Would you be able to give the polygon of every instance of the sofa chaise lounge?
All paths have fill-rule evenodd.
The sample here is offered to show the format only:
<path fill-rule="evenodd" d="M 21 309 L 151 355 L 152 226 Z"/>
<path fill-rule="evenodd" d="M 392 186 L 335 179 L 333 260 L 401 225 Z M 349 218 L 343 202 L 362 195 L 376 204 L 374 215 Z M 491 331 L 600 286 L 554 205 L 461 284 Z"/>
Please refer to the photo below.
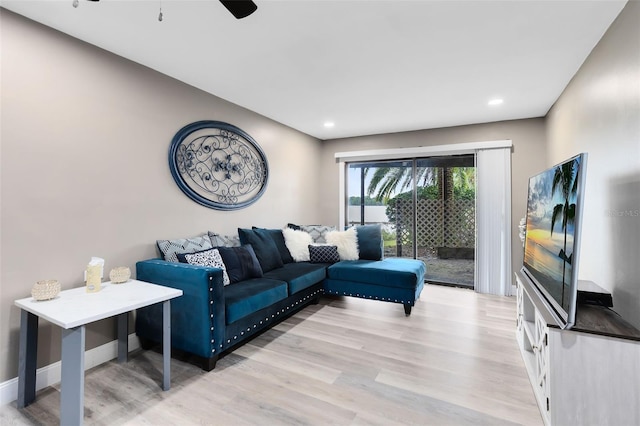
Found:
<path fill-rule="evenodd" d="M 239 274 L 232 268 L 205 266 L 158 259 L 140 261 L 136 265 L 136 279 L 181 289 L 184 295 L 171 302 L 171 335 L 173 348 L 196 356 L 202 368 L 207 371 L 212 370 L 220 356 L 311 303 L 317 303 L 323 293 L 400 303 L 404 306 L 405 314 L 409 315 L 422 290 L 426 268 L 422 261 L 396 258 L 382 258 L 382 241 L 379 227 L 364 226 L 356 228 L 357 242 L 361 249 L 357 259 L 345 260 L 321 258 L 295 261 L 280 230 L 239 230 L 241 247 L 223 248 L 218 245 L 217 249 L 226 255 L 227 265 L 233 265 L 233 259 L 229 259 L 229 251 L 242 252 L 247 249 L 255 255 L 240 260 L 238 267 L 244 270 Z M 137 310 L 136 331 L 144 349 L 162 340 L 162 317 L 160 305 Z M 330 245 L 316 245 L 312 243 L 307 250 L 313 253 L 316 247 L 323 250 L 335 247 Z M 257 263 L 261 271 L 252 273 L 246 263 Z M 213 249 L 206 249 L 201 252 L 196 251 L 194 257 Z M 210 235 L 210 239 L 215 241 L 216 235 Z"/>

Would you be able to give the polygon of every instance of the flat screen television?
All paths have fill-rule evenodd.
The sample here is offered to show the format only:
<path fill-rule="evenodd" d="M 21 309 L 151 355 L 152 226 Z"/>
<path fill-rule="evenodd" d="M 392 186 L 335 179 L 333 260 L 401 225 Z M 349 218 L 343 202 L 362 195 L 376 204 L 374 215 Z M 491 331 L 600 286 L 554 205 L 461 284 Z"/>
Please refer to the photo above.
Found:
<path fill-rule="evenodd" d="M 522 271 L 539 291 L 562 328 L 570 328 L 575 322 L 577 295 L 579 255 L 587 157 L 587 153 L 581 153 L 530 178 L 529 182 L 526 221 L 526 230 L 523 266 Z"/>

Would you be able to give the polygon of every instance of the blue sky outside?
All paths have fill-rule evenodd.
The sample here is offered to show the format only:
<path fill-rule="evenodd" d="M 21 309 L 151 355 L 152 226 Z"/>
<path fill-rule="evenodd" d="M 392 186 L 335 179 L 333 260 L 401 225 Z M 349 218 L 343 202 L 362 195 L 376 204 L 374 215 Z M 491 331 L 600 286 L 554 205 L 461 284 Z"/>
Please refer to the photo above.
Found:
<path fill-rule="evenodd" d="M 353 167 L 349 166 L 347 170 L 347 183 L 348 197 L 355 196 L 359 197 L 361 193 L 361 167 Z M 365 177 L 365 197 L 368 193 L 368 188 L 372 178 L 375 172 L 376 167 L 371 167 L 368 173 Z M 400 192 L 394 191 L 390 198 L 392 198 Z M 401 163 L 396 162 L 392 165 L 398 165 L 402 168 Z"/>

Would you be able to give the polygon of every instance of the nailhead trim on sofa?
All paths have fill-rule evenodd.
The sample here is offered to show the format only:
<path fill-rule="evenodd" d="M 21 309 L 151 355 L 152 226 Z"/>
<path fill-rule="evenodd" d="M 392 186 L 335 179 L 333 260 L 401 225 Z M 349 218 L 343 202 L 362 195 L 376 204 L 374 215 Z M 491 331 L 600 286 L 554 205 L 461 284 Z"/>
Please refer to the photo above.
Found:
<path fill-rule="evenodd" d="M 271 315 L 271 318 L 274 319 L 278 317 L 282 313 L 284 313 L 296 305 L 314 297 L 319 294 L 324 293 L 324 290 L 320 289 L 298 300 L 293 303 L 288 307 L 286 309 L 282 309 L 274 314 Z M 257 328 L 257 326 L 263 324 L 263 320 L 265 322 L 269 321 L 270 317 L 266 317 L 258 323 L 253 324 L 253 328 Z M 237 340 L 238 336 L 236 334 L 233 338 L 233 340 Z M 228 339 L 226 343 L 231 343 L 232 339 Z M 251 327 L 247 328 L 247 332 L 251 331 Z M 241 332 L 240 335 L 244 335 L 244 332 Z M 219 346 L 222 348 L 222 345 Z"/>
<path fill-rule="evenodd" d="M 367 299 L 386 301 L 400 303 L 411 303 L 410 301 L 406 301 L 402 300 L 387 298 L 361 294 L 357 293 L 355 294 L 344 292 L 335 291 L 327 290 L 326 292 L 329 294 L 348 296 L 352 297 L 369 298 Z"/>

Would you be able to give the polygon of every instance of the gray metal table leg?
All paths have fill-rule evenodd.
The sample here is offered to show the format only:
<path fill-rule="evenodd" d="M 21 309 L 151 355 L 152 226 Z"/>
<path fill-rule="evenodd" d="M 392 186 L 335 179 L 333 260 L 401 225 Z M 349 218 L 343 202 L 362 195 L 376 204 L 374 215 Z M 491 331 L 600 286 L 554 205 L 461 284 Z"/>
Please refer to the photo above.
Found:
<path fill-rule="evenodd" d="M 128 320 L 129 316 L 128 312 L 126 312 L 117 316 L 117 324 L 118 346 L 118 363 L 126 363 L 128 360 Z"/>
<path fill-rule="evenodd" d="M 17 405 L 18 408 L 23 408 L 27 406 L 35 400 L 36 382 L 37 344 L 38 336 L 38 317 L 25 310 L 21 310 L 21 320 L 19 340 L 18 392 Z"/>
<path fill-rule="evenodd" d="M 170 371 L 171 349 L 171 324 L 170 305 L 170 301 L 168 300 L 163 302 L 163 390 L 166 391 L 170 389 Z"/>
<path fill-rule="evenodd" d="M 84 362 L 85 340 L 85 325 L 76 328 L 68 329 L 62 329 L 62 365 L 60 415 L 60 425 L 82 425 L 84 414 Z"/>

